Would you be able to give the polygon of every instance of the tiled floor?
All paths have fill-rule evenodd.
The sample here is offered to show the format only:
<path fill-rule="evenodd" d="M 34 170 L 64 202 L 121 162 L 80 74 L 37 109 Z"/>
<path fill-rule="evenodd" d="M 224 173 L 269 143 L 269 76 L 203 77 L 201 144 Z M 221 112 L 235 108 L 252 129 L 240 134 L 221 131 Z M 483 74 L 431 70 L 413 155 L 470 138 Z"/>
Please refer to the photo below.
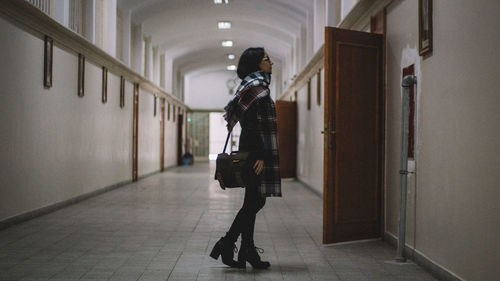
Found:
<path fill-rule="evenodd" d="M 119 281 L 136 280 L 351 280 L 436 280 L 415 264 L 409 263 L 403 265 L 392 263 L 396 250 L 379 241 L 325 247 L 321 245 L 322 200 L 298 182 L 284 182 L 282 198 L 269 198 L 262 212 L 258 214 L 256 228 L 256 245 L 266 250 L 262 257 L 273 264 L 269 270 L 231 269 L 207 256 L 216 241 L 225 233 L 242 203 L 243 189 L 222 191 L 212 179 L 211 165 L 199 164 L 192 167 L 180 167 L 144 179 L 140 181 L 24 223 L 12 227 L 0 232 L 0 280 L 115 280 Z"/>

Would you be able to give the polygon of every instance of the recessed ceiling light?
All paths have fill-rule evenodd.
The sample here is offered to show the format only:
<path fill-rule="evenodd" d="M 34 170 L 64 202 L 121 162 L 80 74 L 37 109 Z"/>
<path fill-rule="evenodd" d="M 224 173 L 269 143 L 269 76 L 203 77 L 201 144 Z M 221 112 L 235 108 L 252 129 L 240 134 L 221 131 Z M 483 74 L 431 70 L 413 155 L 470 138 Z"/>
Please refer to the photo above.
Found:
<path fill-rule="evenodd" d="M 234 71 L 237 69 L 236 65 L 229 65 L 228 67 L 227 65 L 227 70 Z"/>
<path fill-rule="evenodd" d="M 225 3 L 223 4 L 228 4 L 228 1 L 230 0 L 214 0 L 214 4 L 220 4 Z"/>
<path fill-rule="evenodd" d="M 227 21 L 219 21 L 218 24 L 218 29 L 230 29 L 231 27 L 231 22 Z"/>
<path fill-rule="evenodd" d="M 234 60 L 235 59 L 235 55 L 233 54 L 228 54 L 227 57 L 229 60 Z"/>
<path fill-rule="evenodd" d="M 232 47 L 233 45 L 233 41 L 229 40 L 224 40 L 226 41 L 222 41 L 222 47 Z"/>

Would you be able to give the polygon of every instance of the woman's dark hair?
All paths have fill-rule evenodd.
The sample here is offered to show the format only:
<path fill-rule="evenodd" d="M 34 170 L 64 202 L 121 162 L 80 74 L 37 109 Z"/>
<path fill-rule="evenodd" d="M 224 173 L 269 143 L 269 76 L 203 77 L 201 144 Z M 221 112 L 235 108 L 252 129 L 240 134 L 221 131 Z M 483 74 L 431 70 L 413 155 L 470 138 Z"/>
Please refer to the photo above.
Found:
<path fill-rule="evenodd" d="M 244 79 L 248 75 L 256 71 L 260 70 L 260 64 L 265 54 L 265 50 L 261 46 L 256 48 L 250 48 L 246 49 L 240 57 L 237 70 L 237 74 L 240 79 Z"/>

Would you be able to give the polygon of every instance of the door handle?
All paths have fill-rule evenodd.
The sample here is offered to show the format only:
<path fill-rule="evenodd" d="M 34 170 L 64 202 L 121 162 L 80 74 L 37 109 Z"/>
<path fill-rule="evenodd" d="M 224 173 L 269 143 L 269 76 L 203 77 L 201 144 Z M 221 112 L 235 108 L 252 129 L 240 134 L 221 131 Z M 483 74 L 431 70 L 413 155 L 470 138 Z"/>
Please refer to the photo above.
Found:
<path fill-rule="evenodd" d="M 330 134 L 332 134 L 332 135 L 336 133 L 336 132 L 332 130 L 331 132 L 330 130 Z M 326 131 L 321 131 L 321 134 L 324 134 L 325 132 Z"/>

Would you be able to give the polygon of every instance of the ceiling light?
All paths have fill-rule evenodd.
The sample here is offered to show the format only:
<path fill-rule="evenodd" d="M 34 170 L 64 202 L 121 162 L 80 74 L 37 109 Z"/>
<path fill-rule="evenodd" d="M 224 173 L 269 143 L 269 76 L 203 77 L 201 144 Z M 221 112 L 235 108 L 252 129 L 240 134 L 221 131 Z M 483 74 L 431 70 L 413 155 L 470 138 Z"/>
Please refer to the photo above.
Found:
<path fill-rule="evenodd" d="M 233 54 L 228 54 L 227 57 L 229 60 L 234 60 L 235 59 L 235 55 Z"/>
<path fill-rule="evenodd" d="M 218 29 L 230 29 L 231 27 L 231 22 L 227 21 L 219 21 L 218 24 Z"/>
<path fill-rule="evenodd" d="M 222 41 L 222 47 L 232 47 L 233 45 L 233 41 L 229 40 L 224 40 L 226 41 Z"/>
<path fill-rule="evenodd" d="M 214 0 L 214 4 L 220 4 L 225 3 L 223 4 L 228 4 L 228 1 L 230 0 Z"/>
<path fill-rule="evenodd" d="M 229 65 L 228 67 L 227 65 L 227 70 L 234 71 L 237 69 L 236 65 Z"/>

